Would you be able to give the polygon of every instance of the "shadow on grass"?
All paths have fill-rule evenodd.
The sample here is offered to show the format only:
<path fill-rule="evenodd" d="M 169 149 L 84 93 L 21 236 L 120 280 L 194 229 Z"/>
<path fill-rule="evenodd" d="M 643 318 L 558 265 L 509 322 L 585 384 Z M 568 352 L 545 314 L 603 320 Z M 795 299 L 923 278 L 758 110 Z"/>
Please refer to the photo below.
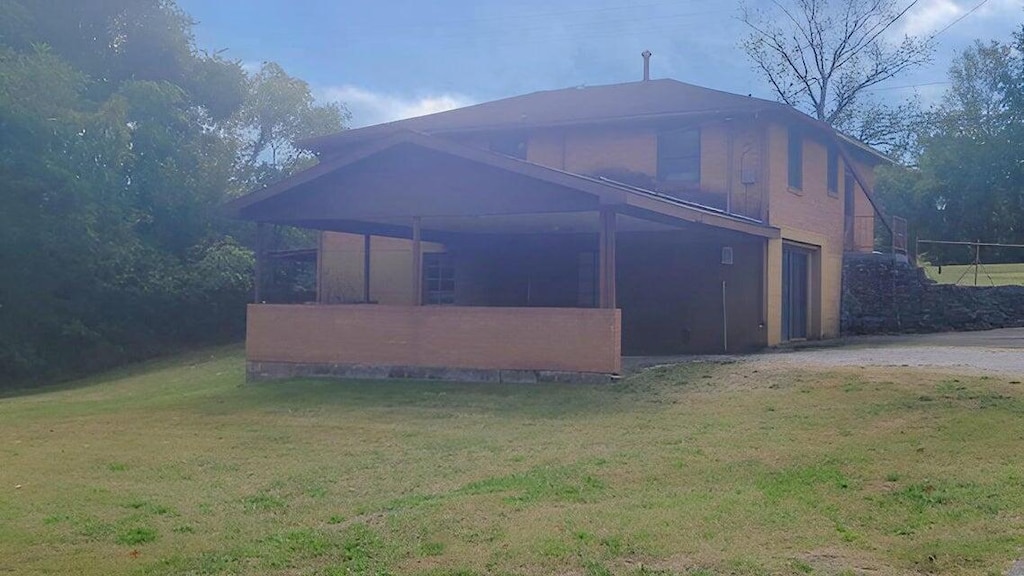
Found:
<path fill-rule="evenodd" d="M 0 385 L 0 400 L 21 397 L 25 397 L 86 388 L 94 386 L 108 384 L 113 381 L 143 377 L 156 372 L 196 366 L 234 356 L 242 357 L 244 350 L 242 342 L 212 347 L 208 346 L 191 350 L 186 350 L 132 363 L 113 369 L 82 377 L 73 377 L 44 384 L 21 383 L 8 388 Z"/>
<path fill-rule="evenodd" d="M 298 379 L 245 384 L 227 392 L 223 398 L 218 398 L 216 412 L 231 411 L 235 409 L 266 409 L 278 412 L 330 409 L 420 409 L 434 411 L 440 415 L 447 413 L 476 413 L 521 415 L 533 418 L 561 418 L 579 415 L 652 410 L 673 402 L 673 389 L 707 382 L 710 366 L 693 364 L 639 374 L 608 384 L 537 383 L 533 384 L 467 383 L 443 381 Z"/>
<path fill-rule="evenodd" d="M 538 383 L 533 384 L 463 383 L 440 381 L 362 380 L 318 380 L 300 379 L 249 384 L 232 391 L 228 403 L 241 408 L 265 408 L 277 411 L 298 411 L 327 408 L 374 409 L 420 409 L 444 412 L 482 412 L 500 414 L 520 414 L 544 418 L 559 418 L 590 413 L 597 414 L 636 409 L 637 400 L 657 401 L 659 392 L 651 385 L 636 385 L 628 380 L 619 383 L 599 385 Z"/>

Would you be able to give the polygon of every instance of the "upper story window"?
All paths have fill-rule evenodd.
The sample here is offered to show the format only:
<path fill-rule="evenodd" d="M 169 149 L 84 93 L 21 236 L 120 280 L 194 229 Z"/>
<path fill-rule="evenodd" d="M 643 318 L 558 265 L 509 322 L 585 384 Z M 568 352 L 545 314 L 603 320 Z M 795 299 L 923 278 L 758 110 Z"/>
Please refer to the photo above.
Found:
<path fill-rule="evenodd" d="M 803 137 L 799 130 L 791 127 L 788 134 L 788 184 L 790 188 L 798 190 L 803 190 Z"/>
<path fill-rule="evenodd" d="M 669 183 L 685 183 L 700 184 L 700 130 L 696 128 L 690 128 L 661 133 L 658 137 L 658 160 L 657 169 L 659 181 Z"/>
<path fill-rule="evenodd" d="M 527 139 L 525 134 L 508 134 L 493 137 L 490 142 L 490 151 L 521 159 L 526 161 L 527 155 Z"/>
<path fill-rule="evenodd" d="M 835 145 L 828 146 L 827 169 L 827 191 L 829 196 L 838 197 L 839 164 L 838 159 L 838 152 Z"/>

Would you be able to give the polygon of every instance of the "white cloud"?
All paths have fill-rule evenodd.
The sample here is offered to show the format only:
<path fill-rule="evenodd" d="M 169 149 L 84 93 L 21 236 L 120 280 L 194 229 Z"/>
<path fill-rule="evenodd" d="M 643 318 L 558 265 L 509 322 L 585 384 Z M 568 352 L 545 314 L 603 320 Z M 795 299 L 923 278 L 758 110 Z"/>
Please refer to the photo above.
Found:
<path fill-rule="evenodd" d="M 910 36 L 927 35 L 933 33 L 942 27 L 947 25 L 964 13 L 965 9 L 952 0 L 924 0 L 916 5 L 904 18 L 903 26 L 901 31 L 905 34 Z"/>
<path fill-rule="evenodd" d="M 408 118 L 444 111 L 472 104 L 472 100 L 464 95 L 453 93 L 427 94 L 416 97 L 408 97 L 392 94 L 371 91 L 354 85 L 343 85 L 320 90 L 320 97 L 324 100 L 343 103 L 352 114 L 352 127 L 359 127 Z"/>
<path fill-rule="evenodd" d="M 974 0 L 921 0 L 904 18 L 900 32 L 909 35 L 929 35 L 939 31 L 967 13 L 979 4 Z M 1019 20 L 1024 4 L 1024 0 L 990 0 L 965 19 L 964 24 L 969 24 L 971 20 L 994 20 L 1007 19 L 1011 21 Z"/>

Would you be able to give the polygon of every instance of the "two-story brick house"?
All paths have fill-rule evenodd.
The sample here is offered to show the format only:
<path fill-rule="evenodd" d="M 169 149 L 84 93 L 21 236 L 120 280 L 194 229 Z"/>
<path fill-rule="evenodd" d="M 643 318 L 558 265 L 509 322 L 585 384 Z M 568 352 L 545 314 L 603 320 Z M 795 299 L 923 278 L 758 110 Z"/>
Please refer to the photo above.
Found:
<path fill-rule="evenodd" d="M 786 105 L 665 80 L 539 92 L 422 117 L 349 131 L 300 143 L 320 157 L 318 166 L 231 203 L 233 214 L 247 220 L 320 229 L 317 303 L 303 306 L 252 305 L 248 338 L 250 368 L 253 375 L 307 373 L 432 376 L 461 369 L 474 378 L 560 377 L 563 372 L 618 373 L 621 356 L 744 351 L 802 338 L 837 337 L 843 251 L 871 250 L 873 209 L 869 192 L 873 167 L 886 158 Z"/>

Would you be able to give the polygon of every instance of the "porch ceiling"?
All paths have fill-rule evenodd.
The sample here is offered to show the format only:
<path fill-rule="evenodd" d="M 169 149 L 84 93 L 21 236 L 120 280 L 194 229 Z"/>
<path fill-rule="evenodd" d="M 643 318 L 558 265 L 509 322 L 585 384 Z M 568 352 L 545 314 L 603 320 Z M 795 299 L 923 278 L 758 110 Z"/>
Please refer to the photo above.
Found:
<path fill-rule="evenodd" d="M 322 160 L 320 164 L 283 181 L 229 203 L 226 208 L 231 216 L 243 219 L 320 229 L 408 238 L 414 217 L 419 219 L 425 240 L 443 240 L 445 235 L 493 233 L 597 233 L 599 226 L 595 213 L 607 207 L 621 213 L 616 226 L 623 232 L 670 230 L 702 224 L 763 237 L 777 237 L 780 231 L 765 225 L 609 181 L 569 173 L 416 133 L 401 133 L 342 156 Z"/>

